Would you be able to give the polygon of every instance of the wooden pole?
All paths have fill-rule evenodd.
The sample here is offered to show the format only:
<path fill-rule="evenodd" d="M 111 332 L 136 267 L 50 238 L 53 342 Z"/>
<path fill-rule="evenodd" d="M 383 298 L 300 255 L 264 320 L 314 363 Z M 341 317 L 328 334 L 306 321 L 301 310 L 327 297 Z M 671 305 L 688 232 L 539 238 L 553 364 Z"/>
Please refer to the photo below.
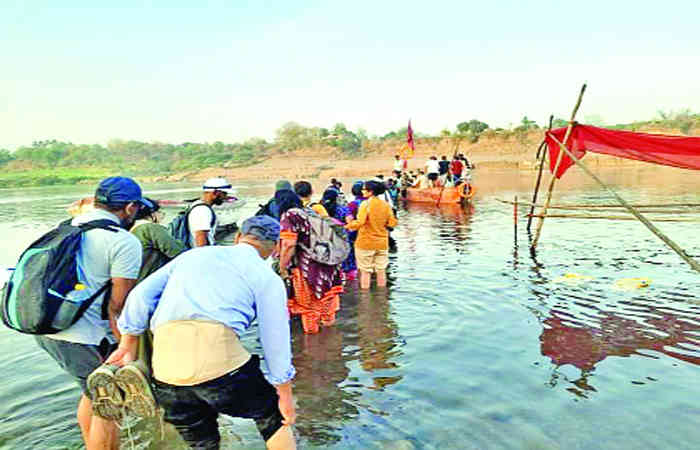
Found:
<path fill-rule="evenodd" d="M 639 220 L 635 217 L 625 216 L 597 216 L 581 214 L 547 214 L 546 218 L 579 219 L 589 219 L 620 220 Z M 700 222 L 700 218 L 654 218 L 655 221 L 662 222 Z M 535 217 L 543 217 L 536 213 Z"/>
<path fill-rule="evenodd" d="M 514 198 L 514 204 L 513 202 L 514 208 L 513 214 L 514 218 L 514 239 L 517 246 L 517 235 L 518 215 L 518 199 L 517 194 Z"/>
<path fill-rule="evenodd" d="M 540 187 L 542 176 L 544 166 L 546 158 L 546 153 L 545 146 L 546 142 L 547 141 L 543 140 L 538 149 L 536 158 L 539 162 L 538 174 L 533 194 L 532 205 L 529 215 L 527 225 L 527 230 L 530 234 L 532 219 L 532 215 L 534 212 L 535 204 L 537 200 L 538 192 Z M 552 127 L 553 119 L 553 115 L 550 116 L 548 131 L 551 131 Z M 540 159 L 540 154 L 541 150 L 543 152 Z"/>
<path fill-rule="evenodd" d="M 557 173 L 563 158 L 563 154 L 560 150 L 555 166 L 554 171 L 551 177 L 546 198 L 541 215 L 546 216 L 548 206 L 550 204 Z M 572 112 L 568 127 L 563 140 L 566 144 L 575 124 L 575 117 L 580 105 L 586 89 L 586 84 L 584 84 L 581 89 L 577 102 Z M 537 245 L 540 237 L 544 219 L 544 217 L 540 217 L 538 223 L 534 239 L 531 246 L 534 249 Z"/>
<path fill-rule="evenodd" d="M 615 197 L 618 202 L 622 205 L 660 239 L 672 249 L 696 271 L 700 273 L 700 265 L 694 260 L 680 247 L 676 243 L 666 236 L 645 217 L 618 195 L 617 192 L 608 186 L 601 180 L 584 164 L 575 156 L 568 149 L 565 145 L 550 134 L 550 137 L 560 146 L 560 155 L 565 152 L 582 170 L 602 186 L 606 190 Z M 544 220 L 543 216 L 540 220 Z M 542 214 L 547 214 L 546 211 Z"/>

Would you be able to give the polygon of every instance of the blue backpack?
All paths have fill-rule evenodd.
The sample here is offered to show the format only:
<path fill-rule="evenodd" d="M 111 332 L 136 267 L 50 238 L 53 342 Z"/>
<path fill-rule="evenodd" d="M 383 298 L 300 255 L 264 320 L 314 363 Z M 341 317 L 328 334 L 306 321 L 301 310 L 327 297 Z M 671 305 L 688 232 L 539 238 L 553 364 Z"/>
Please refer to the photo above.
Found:
<path fill-rule="evenodd" d="M 193 209 L 199 206 L 205 206 L 209 208 L 212 213 L 212 220 L 210 226 L 213 227 L 216 221 L 216 216 L 211 206 L 204 203 L 198 203 L 179 212 L 177 216 L 168 224 L 168 231 L 172 237 L 182 242 L 185 246 L 188 249 L 192 248 L 192 240 L 188 221 L 189 215 Z"/>
<path fill-rule="evenodd" d="M 68 295 L 83 287 L 78 278 L 77 256 L 81 246 L 83 233 L 97 228 L 117 232 L 118 228 L 114 222 L 107 220 L 96 220 L 76 226 L 71 225 L 71 220 L 67 220 L 41 237 L 27 248 L 22 254 L 11 277 L 5 286 L 0 301 L 0 314 L 5 325 L 19 332 L 30 334 L 53 334 L 68 328 L 76 322 L 100 295 L 104 293 L 112 283 L 108 282 L 93 294 L 86 298 L 79 300 Z"/>

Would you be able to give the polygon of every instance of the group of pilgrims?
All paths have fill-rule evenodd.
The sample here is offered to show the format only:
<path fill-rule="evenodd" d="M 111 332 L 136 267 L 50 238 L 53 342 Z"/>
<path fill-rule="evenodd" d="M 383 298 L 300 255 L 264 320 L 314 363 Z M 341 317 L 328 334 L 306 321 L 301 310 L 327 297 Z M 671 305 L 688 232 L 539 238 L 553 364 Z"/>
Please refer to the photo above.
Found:
<path fill-rule="evenodd" d="M 351 188 L 352 200 L 348 200 L 342 188 L 342 183 L 333 177 L 318 201 L 314 201 L 314 191 L 310 182 L 302 180 L 291 184 L 287 179 L 276 182 L 274 196 L 255 215 L 267 215 L 280 221 L 280 248 L 274 266 L 288 286 L 289 297 L 288 304 L 290 314 L 301 316 L 304 333 L 317 333 L 320 327 L 334 325 L 336 312 L 340 309 L 340 298 L 345 282 L 359 278 L 361 289 L 370 289 L 372 273 L 376 274 L 376 287 L 386 287 L 386 273 L 391 229 L 397 225 L 395 210 L 395 199 L 386 183 L 380 177 L 367 181 L 356 181 Z M 310 251 L 315 217 L 325 218 L 335 225 L 344 229 L 349 251 L 344 259 L 336 264 L 326 264 L 318 261 Z"/>
<path fill-rule="evenodd" d="M 399 195 L 396 180 L 385 182 L 381 176 L 370 180 L 353 182 L 348 200 L 339 181 L 334 178 L 316 202 L 311 182 L 278 180 L 273 197 L 257 213 L 241 222 L 232 245 L 216 245 L 222 231 L 231 231 L 220 224 L 214 206 L 224 204 L 234 192 L 231 184 L 222 177 L 205 181 L 201 196 L 166 226 L 159 201 L 143 196 L 140 186 L 128 177 L 110 177 L 100 182 L 94 196 L 78 201 L 68 210 L 74 217 L 58 226 L 80 227 L 100 222 L 99 228 L 86 228 L 75 257 L 79 279 L 73 290 L 65 294 L 65 306 L 91 295 L 96 300 L 64 326 L 35 336 L 36 342 L 81 387 L 77 418 L 86 449 L 119 449 L 119 424 L 128 414 L 161 419 L 172 425 L 191 448 L 219 449 L 221 439 L 216 421 L 219 414 L 253 419 L 268 448 L 291 449 L 297 445 L 291 427 L 297 419 L 291 386 L 296 372 L 292 363 L 290 318 L 299 315 L 304 334 L 314 334 L 334 325 L 345 287 L 354 280 L 362 290 L 370 289 L 373 273 L 379 290 L 385 288 L 391 230 L 398 225 L 395 210 Z M 256 322 L 263 359 L 247 351 L 238 337 Z M 177 219 L 186 231 L 184 238 L 175 232 Z"/>
<path fill-rule="evenodd" d="M 52 238 L 60 227 L 69 226 L 83 234 L 75 255 L 78 281 L 70 292 L 63 293 L 61 306 L 50 308 L 55 316 L 50 333 L 31 332 L 8 324 L 11 328 L 36 335 L 36 343 L 81 387 L 82 395 L 78 407 L 78 423 L 87 449 L 117 449 L 119 445 L 119 423 L 129 413 L 146 417 L 162 416 L 192 448 L 219 449 L 221 439 L 216 420 L 219 414 L 253 419 L 268 448 L 291 449 L 297 446 L 291 427 L 297 419 L 291 385 L 296 372 L 292 363 L 290 318 L 299 316 L 304 334 L 314 334 L 334 325 L 344 289 L 351 284 L 368 291 L 375 276 L 377 289 L 386 288 L 389 252 L 397 247 L 390 234 L 397 225 L 397 207 L 406 190 L 451 186 L 467 183 L 472 166 L 462 154 L 452 159 L 431 157 L 422 170 L 408 170 L 407 161 L 397 155 L 392 176 L 354 181 L 347 197 L 341 182 L 334 178 L 318 197 L 309 181 L 277 181 L 272 198 L 239 226 L 220 224 L 214 207 L 230 200 L 234 188 L 224 177 L 206 180 L 200 196 L 166 226 L 159 201 L 143 196 L 140 186 L 130 178 L 116 176 L 101 181 L 94 196 L 78 201 L 68 210 L 74 217 L 45 235 Z M 256 322 L 263 358 L 248 353 L 238 337 Z M 232 245 L 217 245 L 217 239 L 236 231 Z M 11 277 L 16 286 L 21 280 L 15 277 L 43 276 L 18 270 Z M 34 300 L 19 294 L 16 301 L 20 309 Z M 65 304 L 72 315 L 60 318 Z M 74 306 L 89 296 L 84 308 Z"/>

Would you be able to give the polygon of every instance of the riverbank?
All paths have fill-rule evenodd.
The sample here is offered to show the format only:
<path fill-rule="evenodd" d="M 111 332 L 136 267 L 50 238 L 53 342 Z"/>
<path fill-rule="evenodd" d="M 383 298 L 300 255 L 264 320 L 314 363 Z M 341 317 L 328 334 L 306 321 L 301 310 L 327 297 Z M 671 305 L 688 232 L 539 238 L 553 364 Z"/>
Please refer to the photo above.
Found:
<path fill-rule="evenodd" d="M 324 183 L 330 178 L 358 179 L 372 177 L 380 173 L 389 174 L 392 169 L 395 155 L 404 144 L 404 139 L 392 140 L 372 140 L 364 142 L 362 154 L 351 156 L 331 146 L 318 145 L 291 152 L 283 152 L 274 147 L 245 162 L 230 163 L 167 173 L 149 172 L 145 167 L 124 165 L 118 168 L 89 166 L 83 167 L 35 168 L 12 165 L 0 172 L 0 188 L 8 188 L 55 185 L 92 184 L 107 176 L 117 174 L 131 176 L 142 182 L 199 182 L 214 176 L 224 176 L 232 180 L 275 180 L 280 178 L 317 180 Z M 475 143 L 466 138 L 460 139 L 453 137 L 433 137 L 416 139 L 416 153 L 409 163 L 409 168 L 421 168 L 430 156 L 451 156 L 456 151 L 465 154 L 479 169 L 480 174 L 494 170 L 514 170 L 528 174 L 537 168 L 536 151 L 543 137 L 543 130 L 532 130 L 528 132 L 500 131 L 486 130 Z M 588 154 L 584 162 L 593 169 L 610 168 L 632 171 L 654 167 L 644 163 L 605 156 Z M 647 128 L 638 131 L 680 134 L 680 130 Z M 667 183 L 662 179 L 658 179 L 658 183 Z"/>
<path fill-rule="evenodd" d="M 151 181 L 201 181 L 214 176 L 223 176 L 233 180 L 248 180 L 307 179 L 325 182 L 331 178 L 360 179 L 374 176 L 380 173 L 387 174 L 392 170 L 394 157 L 405 141 L 386 141 L 382 142 L 369 142 L 363 155 L 359 157 L 349 157 L 331 147 L 319 147 L 301 150 L 291 153 L 272 153 L 262 162 L 242 168 L 211 168 L 174 174 L 162 177 L 156 177 Z M 537 168 L 536 151 L 543 137 L 543 130 L 534 130 L 526 134 L 487 132 L 474 144 L 465 139 L 458 141 L 454 138 L 427 138 L 417 139 L 415 156 L 409 161 L 409 169 L 422 168 L 429 157 L 434 155 L 440 157 L 444 155 L 450 158 L 455 151 L 465 154 L 476 166 L 480 175 L 488 171 L 516 170 L 529 178 Z M 602 155 L 588 154 L 584 161 L 591 169 L 617 169 L 633 172 L 659 169 L 666 173 L 664 167 Z M 653 177 L 658 183 L 665 184 L 663 177 Z M 679 169 L 671 169 L 683 173 L 689 172 Z M 572 168 L 571 172 L 577 172 L 579 168 Z M 658 130 L 649 129 L 644 131 L 653 132 Z"/>

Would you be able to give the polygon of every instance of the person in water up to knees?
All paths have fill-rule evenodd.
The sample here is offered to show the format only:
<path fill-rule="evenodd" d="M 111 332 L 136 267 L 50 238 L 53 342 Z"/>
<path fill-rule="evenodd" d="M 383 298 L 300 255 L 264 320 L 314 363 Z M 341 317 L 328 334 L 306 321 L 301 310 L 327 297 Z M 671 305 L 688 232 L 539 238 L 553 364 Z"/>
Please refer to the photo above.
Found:
<path fill-rule="evenodd" d="M 355 244 L 355 251 L 358 267 L 360 271 L 360 285 L 362 289 L 369 289 L 372 273 L 377 272 L 377 286 L 382 287 L 386 285 L 386 269 L 388 265 L 389 232 L 388 228 L 394 228 L 398 223 L 389 204 L 377 197 L 384 192 L 383 186 L 374 181 L 367 181 L 364 186 L 363 194 L 367 199 L 360 204 L 357 219 L 346 225 L 346 229 L 359 231 Z"/>
<path fill-rule="evenodd" d="M 116 321 L 122 310 L 127 295 L 137 281 L 142 260 L 142 249 L 138 239 L 126 230 L 131 227 L 138 212 L 144 203 L 140 186 L 128 177 L 111 177 L 102 181 L 96 190 L 93 210 L 75 217 L 71 224 L 78 225 L 97 220 L 105 220 L 113 223 L 113 229 L 94 229 L 84 233 L 77 260 L 81 294 L 87 297 L 98 291 L 111 281 L 111 289 L 105 290 L 108 294 L 98 297 L 76 323 L 64 330 L 54 334 L 36 336 L 37 343 L 70 375 L 76 380 L 82 391 L 77 416 L 83 439 L 87 449 L 117 449 L 119 444 L 118 429 L 115 420 L 121 417 L 121 397 L 117 391 L 88 390 L 87 377 L 103 363 L 119 336 Z M 108 302 L 107 311 L 108 317 L 103 317 L 103 302 Z"/>
<path fill-rule="evenodd" d="M 175 426 L 183 438 L 194 449 L 219 449 L 220 439 L 217 420 L 219 414 L 255 420 L 258 430 L 270 449 L 294 449 L 295 443 L 291 428 L 296 419 L 291 381 L 296 373 L 291 360 L 291 342 L 286 290 L 282 280 L 265 261 L 277 247 L 280 231 L 279 221 L 264 215 L 245 219 L 233 246 L 217 246 L 194 249 L 183 254 L 147 278 L 133 290 L 118 323 L 123 338 L 118 348 L 109 358 L 108 362 L 121 365 L 133 360 L 137 351 L 138 337 L 150 327 L 155 336 L 152 360 L 154 395 L 165 412 L 164 420 Z M 239 337 L 256 319 L 264 356 L 265 376 L 261 370 L 261 359 L 256 355 L 252 355 L 240 344 Z"/>
<path fill-rule="evenodd" d="M 204 184 L 201 199 L 193 203 L 190 207 L 188 218 L 188 228 L 191 234 L 192 247 L 200 247 L 215 244 L 215 235 L 218 222 L 216 215 L 212 207 L 214 205 L 221 205 L 228 198 L 228 194 L 233 191 L 231 184 L 226 179 L 217 177 L 207 180 Z"/>

